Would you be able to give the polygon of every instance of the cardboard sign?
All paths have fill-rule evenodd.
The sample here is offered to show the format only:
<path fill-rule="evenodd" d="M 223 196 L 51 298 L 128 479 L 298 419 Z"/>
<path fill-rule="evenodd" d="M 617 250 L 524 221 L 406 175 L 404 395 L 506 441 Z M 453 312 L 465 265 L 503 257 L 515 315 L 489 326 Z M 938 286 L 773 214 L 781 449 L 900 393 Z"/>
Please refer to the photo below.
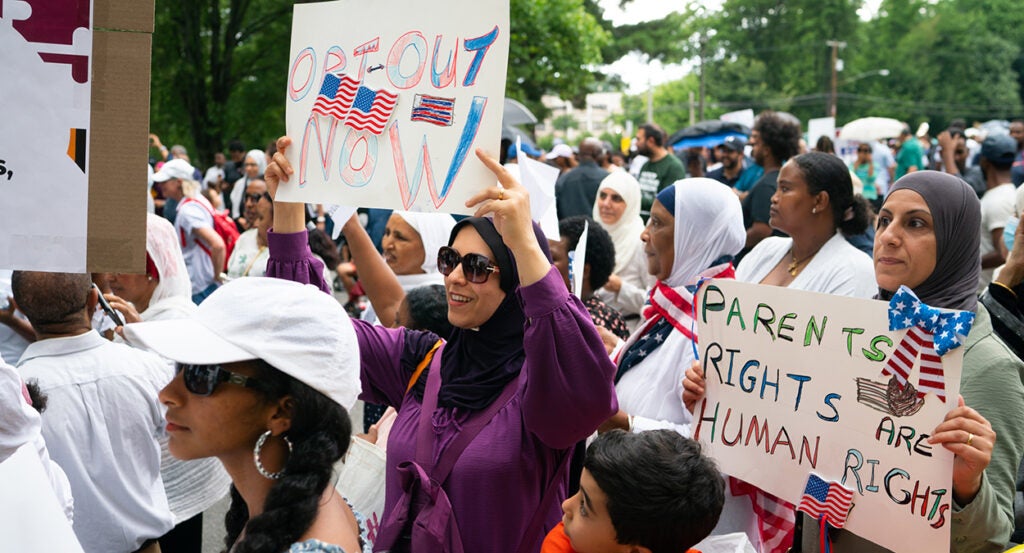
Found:
<path fill-rule="evenodd" d="M 4 209 L 0 221 L 0 268 L 79 272 L 89 271 L 144 271 L 145 255 L 145 166 L 149 103 L 149 76 L 153 1 L 131 2 L 123 0 L 54 0 L 46 3 L 8 2 L 0 12 L 0 51 L 4 51 L 7 71 L 18 79 L 5 79 L 0 86 L 0 189 Z"/>
<path fill-rule="evenodd" d="M 286 128 L 295 143 L 286 153 L 297 173 L 279 193 L 282 201 L 299 201 L 406 210 L 471 214 L 464 200 L 497 180 L 474 155 L 475 148 L 498 153 L 509 42 L 509 0 L 484 0 L 470 3 L 447 0 L 426 5 L 414 0 L 393 0 L 373 2 L 343 1 L 295 6 L 286 102 Z"/>
<path fill-rule="evenodd" d="M 889 332 L 888 303 L 820 294 L 714 279 L 698 291 L 699 351 L 707 382 L 707 397 L 694 411 L 695 437 L 707 445 L 723 471 L 798 506 L 811 472 L 853 491 L 853 506 L 845 523 L 845 529 L 897 552 L 948 550 L 950 538 L 953 454 L 941 446 L 929 446 L 927 439 L 957 403 L 964 347 L 955 348 L 941 357 L 941 377 L 922 377 L 921 360 L 915 360 L 907 382 L 913 386 L 898 387 L 894 379 L 881 374 L 895 351 L 903 347 L 908 330 Z M 920 397 L 917 390 L 929 390 Z"/>

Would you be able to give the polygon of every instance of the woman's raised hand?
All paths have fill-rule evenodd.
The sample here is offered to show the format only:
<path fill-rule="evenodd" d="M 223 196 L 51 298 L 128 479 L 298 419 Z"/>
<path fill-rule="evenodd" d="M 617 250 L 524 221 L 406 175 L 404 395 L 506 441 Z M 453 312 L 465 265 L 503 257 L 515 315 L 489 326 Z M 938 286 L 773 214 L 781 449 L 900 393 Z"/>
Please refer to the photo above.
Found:
<path fill-rule="evenodd" d="M 705 382 L 704 373 L 699 362 L 695 360 L 690 368 L 686 371 L 685 377 L 682 383 L 684 390 L 682 398 L 685 408 L 692 414 L 694 411 L 696 403 L 705 397 Z"/>
<path fill-rule="evenodd" d="M 529 196 L 526 190 L 498 161 L 478 148 L 475 154 L 495 176 L 500 184 L 483 190 L 466 201 L 466 207 L 476 207 L 475 216 L 482 217 L 491 214 L 495 226 L 506 245 L 515 251 L 517 247 L 536 243 L 530 212 Z"/>
<path fill-rule="evenodd" d="M 264 178 L 269 193 L 275 202 L 273 228 L 276 233 L 292 233 L 305 230 L 305 222 L 304 203 L 280 202 L 276 199 L 279 186 L 282 182 L 287 182 L 294 173 L 294 169 L 286 158 L 285 153 L 287 149 L 292 143 L 292 139 L 287 136 L 283 136 L 277 140 L 277 150 L 273 156 L 272 160 L 265 169 Z"/>

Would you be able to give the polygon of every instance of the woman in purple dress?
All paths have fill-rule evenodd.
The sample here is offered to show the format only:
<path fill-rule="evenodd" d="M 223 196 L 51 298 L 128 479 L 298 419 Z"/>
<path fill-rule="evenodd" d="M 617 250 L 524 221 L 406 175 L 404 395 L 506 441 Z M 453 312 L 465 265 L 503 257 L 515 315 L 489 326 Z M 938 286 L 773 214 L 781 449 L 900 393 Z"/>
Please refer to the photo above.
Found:
<path fill-rule="evenodd" d="M 451 547 L 467 551 L 537 551 L 545 533 L 560 520 L 572 447 L 617 410 L 612 380 L 615 369 L 584 306 L 568 292 L 558 272 L 552 267 L 542 232 L 531 222 L 527 192 L 494 160 L 478 151 L 477 156 L 495 174 L 501 185 L 489 187 L 467 201 L 467 207 L 477 207 L 476 216 L 459 223 L 438 255 L 438 269 L 445 277 L 449 320 L 456 329 L 446 343 L 430 332 L 383 328 L 353 320 L 360 348 L 363 400 L 396 406 L 399 414 L 389 437 L 384 518 L 375 549 L 397 551 Z M 302 204 L 275 202 L 275 225 L 269 236 L 270 256 L 267 275 L 318 285 L 326 292 L 319 264 L 306 245 Z M 272 195 L 293 171 L 283 154 L 292 142 L 284 136 L 265 177 Z M 409 506 L 430 493 L 431 480 L 439 481 L 441 496 L 428 511 Z M 440 535 L 434 547 L 424 542 L 423 524 Z M 449 500 L 450 516 L 439 514 Z"/>

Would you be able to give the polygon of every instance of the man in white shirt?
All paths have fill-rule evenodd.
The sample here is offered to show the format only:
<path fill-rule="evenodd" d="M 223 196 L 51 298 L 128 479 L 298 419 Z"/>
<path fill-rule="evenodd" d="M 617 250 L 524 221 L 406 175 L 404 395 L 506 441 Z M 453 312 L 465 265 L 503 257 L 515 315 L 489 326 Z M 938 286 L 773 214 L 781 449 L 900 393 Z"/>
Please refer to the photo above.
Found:
<path fill-rule="evenodd" d="M 985 290 L 993 277 L 994 269 L 1005 263 L 1007 253 L 1002 234 L 1007 221 L 1014 217 L 1014 206 L 1016 197 L 1015 188 L 1011 181 L 1011 168 L 1016 155 L 1016 140 L 1007 135 L 993 135 L 986 138 L 982 145 L 980 160 L 980 167 L 985 178 L 986 190 L 981 199 L 981 242 L 980 247 L 982 272 L 979 281 L 979 293 Z"/>
<path fill-rule="evenodd" d="M 86 553 L 133 553 L 170 530 L 173 522 L 160 474 L 160 449 L 157 440 L 164 427 L 163 409 L 156 396 L 173 375 L 169 365 L 153 354 L 107 341 L 91 328 L 90 319 L 98 300 L 88 275 L 16 271 L 11 279 L 15 298 L 40 339 L 27 348 L 17 365 L 25 381 L 36 380 L 41 391 L 49 396 L 48 407 L 42 420 L 42 434 L 52 459 L 65 470 L 74 496 L 74 531 Z"/>
<path fill-rule="evenodd" d="M 162 183 L 164 194 L 169 198 L 179 201 L 174 224 L 180 240 L 184 259 L 192 284 L 192 298 L 194 303 L 199 304 L 220 285 L 219 276 L 225 266 L 226 256 L 226 247 L 223 240 L 214 228 L 213 209 L 208 200 L 199 193 L 199 184 L 192 179 L 193 167 L 184 160 L 177 159 L 167 162 L 153 177 L 154 182 Z"/>

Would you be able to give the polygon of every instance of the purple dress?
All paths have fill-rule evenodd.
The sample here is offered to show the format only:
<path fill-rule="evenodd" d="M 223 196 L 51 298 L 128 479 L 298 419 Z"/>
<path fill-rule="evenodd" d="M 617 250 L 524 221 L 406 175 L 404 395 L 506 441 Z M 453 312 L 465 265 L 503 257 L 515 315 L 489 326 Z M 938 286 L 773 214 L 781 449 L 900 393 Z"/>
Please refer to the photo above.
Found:
<path fill-rule="evenodd" d="M 460 456 L 443 488 L 450 499 L 466 551 L 514 552 L 522 540 L 531 545 L 530 551 L 537 551 L 545 534 L 561 520 L 561 502 L 565 499 L 568 470 L 557 473 L 565 454 L 618 410 L 612 380 L 615 370 L 586 309 L 579 300 L 569 294 L 559 273 L 553 268 L 542 280 L 517 290 L 527 321 L 524 340 L 526 358 L 519 377 L 511 383 L 519 390 L 509 404 L 497 412 Z M 385 518 L 403 493 L 395 476 L 398 463 L 413 460 L 421 400 L 404 392 L 415 367 L 437 339 L 430 333 L 380 327 L 353 320 L 360 347 L 362 390 L 361 400 L 394 405 L 399 411 L 388 442 Z M 286 234 L 269 233 L 270 258 L 266 275 L 317 285 L 326 291 L 320 264 L 309 252 L 305 232 Z M 433 448 L 435 461 L 475 412 L 439 406 L 432 417 L 436 439 Z M 539 508 L 546 514 L 544 526 L 533 535 L 524 536 L 531 518 Z M 540 505 L 545 487 L 554 478 L 561 480 L 557 495 L 544 505 Z"/>

